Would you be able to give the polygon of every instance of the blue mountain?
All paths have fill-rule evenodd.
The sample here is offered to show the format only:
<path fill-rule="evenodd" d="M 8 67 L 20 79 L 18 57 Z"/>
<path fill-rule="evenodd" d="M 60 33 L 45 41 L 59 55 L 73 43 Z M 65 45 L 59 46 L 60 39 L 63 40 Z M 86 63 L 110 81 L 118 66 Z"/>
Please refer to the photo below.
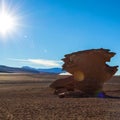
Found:
<path fill-rule="evenodd" d="M 55 68 L 43 69 L 39 68 L 39 69 L 27 66 L 24 66 L 20 68 L 18 67 L 11 67 L 3 65 L 0 65 L 0 73 L 42 73 L 55 74 L 59 74 L 65 72 L 64 70 L 63 72 L 61 68 Z"/>
<path fill-rule="evenodd" d="M 63 68 L 49 68 L 45 69 L 39 68 L 38 69 L 27 66 L 26 66 L 21 67 L 25 70 L 37 71 L 41 73 L 50 73 L 59 74 L 64 72 L 66 72 L 61 69 Z"/>

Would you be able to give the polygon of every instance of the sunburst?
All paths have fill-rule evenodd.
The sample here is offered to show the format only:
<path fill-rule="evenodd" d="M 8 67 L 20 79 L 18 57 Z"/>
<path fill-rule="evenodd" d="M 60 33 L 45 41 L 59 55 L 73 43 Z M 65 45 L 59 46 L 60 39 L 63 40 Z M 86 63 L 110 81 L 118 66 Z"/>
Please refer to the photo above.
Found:
<path fill-rule="evenodd" d="M 20 23 L 18 23 L 18 18 L 20 17 L 16 16 L 15 12 L 13 8 L 11 10 L 10 7 L 5 4 L 5 2 L 3 2 L 1 3 L 0 16 L 0 36 L 4 36 L 4 37 L 9 35 L 10 34 L 11 34 L 17 31 L 18 28 Z M 8 8 L 10 9 L 7 9 Z"/>
<path fill-rule="evenodd" d="M 14 16 L 9 15 L 6 11 L 5 11 L 1 13 L 0 16 L 0 32 L 2 35 L 6 35 L 9 31 L 10 32 L 14 30 L 16 25 L 16 21 L 14 17 Z"/>

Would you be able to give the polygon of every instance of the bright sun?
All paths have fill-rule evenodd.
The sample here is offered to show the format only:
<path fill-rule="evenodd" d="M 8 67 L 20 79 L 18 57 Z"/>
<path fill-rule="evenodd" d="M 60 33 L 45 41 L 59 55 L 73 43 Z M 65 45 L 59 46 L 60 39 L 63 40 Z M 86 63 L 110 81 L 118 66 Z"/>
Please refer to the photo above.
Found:
<path fill-rule="evenodd" d="M 5 8 L 9 8 L 4 4 L 2 4 L 0 11 L 0 34 L 3 36 L 7 36 L 7 35 L 12 33 L 15 32 L 18 24 L 17 23 L 17 18 L 13 13 L 15 12 L 7 9 Z"/>
<path fill-rule="evenodd" d="M 5 11 L 1 13 L 0 16 L 0 33 L 3 35 L 7 34 L 9 32 L 14 30 L 16 22 L 13 16 L 11 16 L 7 13 Z"/>

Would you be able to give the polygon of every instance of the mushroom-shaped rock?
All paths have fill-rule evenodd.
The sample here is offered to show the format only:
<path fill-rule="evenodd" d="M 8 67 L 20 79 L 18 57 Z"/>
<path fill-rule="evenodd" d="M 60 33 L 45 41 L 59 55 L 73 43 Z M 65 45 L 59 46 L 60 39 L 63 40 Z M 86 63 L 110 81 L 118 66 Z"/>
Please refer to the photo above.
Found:
<path fill-rule="evenodd" d="M 59 84 L 62 89 L 62 87 L 68 89 L 68 86 L 73 89 L 77 89 L 84 92 L 88 94 L 96 94 L 96 92 L 98 92 L 102 91 L 103 84 L 113 76 L 117 70 L 117 67 L 119 66 L 114 66 L 112 67 L 106 64 L 106 62 L 109 62 L 110 60 L 115 54 L 114 52 L 110 52 L 110 50 L 109 49 L 105 49 L 101 48 L 102 49 L 95 49 L 87 50 L 76 52 L 69 54 L 65 55 L 65 58 L 62 59 L 64 62 L 63 66 L 62 66 L 64 70 L 65 70 L 72 74 L 74 76 L 60 80 L 56 80 L 58 81 L 53 82 L 51 86 L 56 89 L 58 86 Z"/>

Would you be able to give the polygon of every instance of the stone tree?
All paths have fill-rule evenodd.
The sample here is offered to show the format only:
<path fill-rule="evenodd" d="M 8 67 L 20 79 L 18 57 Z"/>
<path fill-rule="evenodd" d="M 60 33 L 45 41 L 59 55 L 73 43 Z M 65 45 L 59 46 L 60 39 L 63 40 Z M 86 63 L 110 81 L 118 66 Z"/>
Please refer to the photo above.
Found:
<path fill-rule="evenodd" d="M 62 67 L 64 67 L 62 68 L 73 75 L 66 78 L 60 79 L 59 79 L 53 82 L 50 86 L 50 87 L 55 89 L 55 93 L 62 97 L 73 95 L 75 95 L 76 92 L 74 91 L 80 91 L 76 94 L 81 97 L 82 96 L 104 96 L 103 88 L 103 84 L 107 81 L 116 73 L 117 69 L 118 66 L 113 66 L 113 67 L 106 64 L 106 62 L 110 62 L 110 60 L 115 54 L 114 52 L 110 52 L 110 50 L 101 48 L 102 49 L 95 49 L 80 51 L 65 55 L 63 59 L 62 59 L 64 63 Z"/>

